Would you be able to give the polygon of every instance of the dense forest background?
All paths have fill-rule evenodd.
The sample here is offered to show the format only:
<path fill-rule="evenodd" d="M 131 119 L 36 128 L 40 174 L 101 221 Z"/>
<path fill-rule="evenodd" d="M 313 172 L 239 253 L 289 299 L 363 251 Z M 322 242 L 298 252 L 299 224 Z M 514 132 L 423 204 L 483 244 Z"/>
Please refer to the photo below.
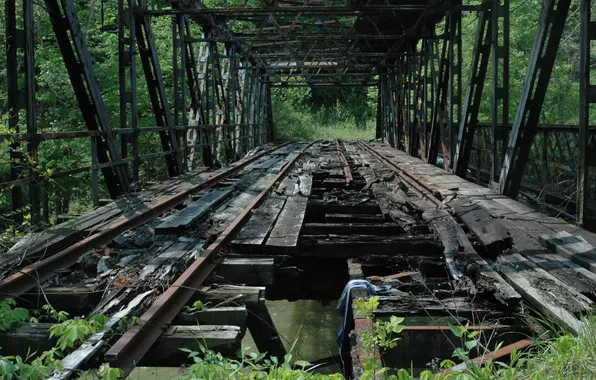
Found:
<path fill-rule="evenodd" d="M 306 88 L 273 89 L 272 94 L 274 120 L 279 138 L 288 139 L 345 138 L 374 138 L 377 88 L 310 89 Z M 65 69 L 43 2 L 39 0 L 34 9 L 36 37 L 36 74 L 38 123 L 40 132 L 74 131 L 86 129 Z M 79 0 L 75 4 L 93 61 L 96 74 L 113 128 L 119 128 L 118 55 L 116 11 L 117 0 Z M 560 123 L 577 124 L 579 105 L 579 35 L 578 0 L 571 7 L 540 123 Z M 511 0 L 511 97 L 510 120 L 514 119 L 542 4 L 541 0 Z M 91 208 L 90 173 L 84 173 L 43 183 L 43 193 L 49 206 L 49 217 L 52 221 L 61 213 L 81 213 Z M 91 164 L 89 139 L 43 141 L 39 147 L 40 169 L 47 172 L 63 170 Z M 152 23 L 166 86 L 171 95 L 172 71 L 171 20 L 167 17 L 155 17 Z M 477 14 L 463 14 L 463 79 L 464 93 L 467 82 L 477 23 Z M 0 12 L 0 113 L 6 114 L 6 74 L 4 8 Z M 138 59 L 139 127 L 153 126 L 155 122 L 152 113 Z M 160 159 L 143 162 L 141 181 L 144 185 L 165 178 L 166 171 Z M 143 134 L 140 141 L 142 153 L 159 151 L 159 142 L 156 134 Z M 490 69 L 479 121 L 490 122 Z M 9 181 L 9 160 L 5 144 L 0 152 L 0 182 Z M 0 214 L 6 215 L 10 209 L 10 190 L 5 188 L 0 195 Z M 229 6 L 234 0 L 214 0 L 206 4 L 210 6 Z M 4 117 L 0 126 L 0 133 L 9 133 Z M 149 0 L 149 7 L 157 6 L 157 1 Z M 438 24 L 436 32 L 441 33 L 444 25 Z M 100 197 L 107 198 L 107 192 L 103 189 Z"/>

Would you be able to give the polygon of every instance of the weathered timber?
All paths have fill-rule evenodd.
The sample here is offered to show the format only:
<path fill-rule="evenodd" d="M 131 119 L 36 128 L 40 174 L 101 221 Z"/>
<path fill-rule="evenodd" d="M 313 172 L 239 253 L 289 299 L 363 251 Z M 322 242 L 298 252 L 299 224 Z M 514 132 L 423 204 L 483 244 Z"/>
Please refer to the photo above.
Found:
<path fill-rule="evenodd" d="M 392 220 L 397 223 L 406 231 L 411 230 L 417 223 L 413 217 L 404 212 L 399 209 L 401 203 L 396 194 L 389 190 L 386 186 L 376 183 L 371 186 L 371 188 L 376 199 L 383 214 L 387 219 Z"/>
<path fill-rule="evenodd" d="M 422 214 L 423 219 L 440 239 L 444 247 L 445 260 L 456 290 L 463 290 L 472 285 L 472 290 L 492 293 L 497 300 L 512 307 L 516 306 L 521 300 L 521 296 L 497 273 L 491 267 L 474 249 L 465 233 L 446 210 L 434 210 L 430 209 Z M 471 285 L 468 281 L 473 280 Z"/>
<path fill-rule="evenodd" d="M 341 223 L 306 223 L 303 227 L 301 233 L 305 235 L 319 235 L 323 234 L 346 235 L 350 235 L 354 234 L 361 235 L 392 236 L 399 235 L 404 233 L 404 229 L 397 224 L 385 223 L 381 224 L 361 223 L 351 223 L 347 224 Z"/>
<path fill-rule="evenodd" d="M 212 307 L 230 306 L 245 305 L 249 306 L 258 304 L 259 300 L 264 297 L 265 288 L 263 287 L 240 286 L 230 285 L 214 285 L 210 287 L 204 287 L 195 293 L 195 295 L 191 301 L 198 299 Z"/>
<path fill-rule="evenodd" d="M 511 220 L 504 220 L 503 222 L 510 232 L 514 240 L 514 250 L 566 284 L 592 300 L 596 300 L 596 274 L 593 273 L 571 261 L 571 260 L 563 255 L 557 254 L 553 254 L 544 247 L 536 240 L 527 235 L 523 229 L 523 225 L 517 227 L 515 222 Z"/>
<path fill-rule="evenodd" d="M 143 293 L 139 294 L 130 301 L 128 305 L 110 317 L 110 319 L 104 326 L 104 328 L 86 339 L 79 347 L 62 359 L 62 369 L 54 374 L 51 378 L 53 380 L 68 378 L 78 369 L 93 357 L 106 343 L 104 339 L 105 335 L 112 331 L 123 318 L 127 316 L 147 298 L 155 291 L 150 290 Z"/>
<path fill-rule="evenodd" d="M 208 325 L 184 325 L 182 326 L 171 326 L 164 331 L 152 347 L 143 358 L 140 364 L 147 364 L 147 362 L 154 364 L 171 365 L 173 360 L 177 358 L 178 363 L 189 355 L 180 351 L 181 348 L 197 350 L 199 343 L 207 347 L 205 348 L 229 355 L 234 354 L 239 347 L 244 333 L 239 326 L 219 325 L 212 326 Z"/>
<path fill-rule="evenodd" d="M 303 222 L 307 206 L 308 198 L 299 196 L 289 197 L 286 202 L 265 244 L 267 252 L 278 253 L 297 252 L 297 247 L 298 239 Z"/>
<path fill-rule="evenodd" d="M 212 308 L 207 307 L 206 309 L 188 312 L 182 312 L 174 319 L 173 324 L 176 325 L 229 325 L 238 326 L 244 329 L 246 325 L 247 309 L 243 304 L 242 306 L 227 306 Z"/>
<path fill-rule="evenodd" d="M 306 235 L 301 240 L 299 253 L 303 255 L 316 255 L 319 257 L 349 257 L 366 255 L 381 254 L 391 255 L 406 254 L 410 254 L 434 256 L 441 256 L 443 251 L 442 245 L 435 240 L 433 236 L 423 235 L 407 236 L 385 237 L 379 237 L 366 235 L 334 236 L 336 235 L 328 236 Z"/>
<path fill-rule="evenodd" d="M 240 231 L 231 244 L 234 250 L 241 253 L 260 252 L 263 248 L 266 240 L 286 201 L 286 197 L 273 197 L 268 199 L 255 211 L 250 219 L 247 223 Z"/>
<path fill-rule="evenodd" d="M 187 358 L 187 354 L 180 355 L 179 348 L 186 348 L 197 349 L 197 342 L 205 344 L 207 348 L 226 354 L 233 354 L 240 344 L 244 334 L 240 327 L 220 325 L 216 326 L 204 325 L 190 325 L 186 326 L 172 326 L 165 330 L 157 341 L 148 352 L 143 360 L 144 363 L 156 363 L 175 356 Z M 49 338 L 51 323 L 20 323 L 13 325 L 9 331 L 0 331 L 0 339 L 3 343 L 3 355 L 20 355 L 25 358 L 28 353 L 48 351 L 56 344 L 57 337 Z M 68 377 L 65 371 L 61 377 L 55 375 L 55 379 Z"/>
<path fill-rule="evenodd" d="M 169 234 L 178 232 L 189 228 L 195 223 L 205 216 L 215 207 L 226 199 L 231 194 L 232 190 L 230 187 L 225 189 L 215 189 L 182 210 L 165 218 L 162 223 L 155 227 L 155 232 L 158 234 Z"/>
<path fill-rule="evenodd" d="M 298 183 L 298 179 L 296 176 L 288 175 L 283 179 L 278 187 L 275 191 L 276 194 L 282 196 L 289 196 L 296 195 L 299 191 Z"/>
<path fill-rule="evenodd" d="M 363 214 L 347 214 L 336 213 L 332 214 L 325 214 L 324 218 L 327 223 L 368 223 L 377 224 L 385 222 L 386 220 L 384 216 L 380 214 L 373 214 L 369 215 Z"/>
<path fill-rule="evenodd" d="M 453 209 L 456 214 L 468 228 L 478 239 L 483 246 L 490 252 L 499 253 L 506 249 L 511 248 L 512 243 L 512 239 L 508 231 L 499 220 L 495 218 L 489 211 L 476 202 L 465 199 L 454 201 L 449 204 Z"/>
<path fill-rule="evenodd" d="M 575 333 L 579 333 L 582 329 L 582 322 L 576 317 L 587 312 L 595 306 L 591 301 L 573 289 L 567 286 L 560 281 L 519 254 L 500 255 L 497 262 L 497 271 L 539 312 L 556 321 L 562 326 Z"/>
<path fill-rule="evenodd" d="M 366 200 L 357 203 L 353 202 L 349 203 L 329 203 L 322 200 L 314 199 L 310 199 L 308 203 L 307 210 L 308 214 L 316 214 L 322 216 L 326 214 L 380 214 L 380 209 L 377 203 Z"/>
<path fill-rule="evenodd" d="M 472 301 L 467 297 L 452 297 L 440 299 L 434 296 L 405 295 L 405 294 L 400 296 L 379 296 L 379 306 L 375 311 L 375 315 L 382 316 L 396 315 L 399 316 L 411 316 L 415 315 L 426 316 L 451 316 L 464 318 L 472 320 L 482 320 L 486 321 L 498 319 L 510 315 L 507 311 L 511 312 L 514 310 L 504 310 L 495 306 L 494 304 L 483 301 Z"/>
<path fill-rule="evenodd" d="M 229 283 L 252 285 L 273 285 L 274 277 L 274 258 L 237 258 L 226 258 L 218 265 L 215 271 L 217 275 L 222 277 Z"/>
<path fill-rule="evenodd" d="M 542 235 L 539 239 L 541 244 L 542 244 L 550 250 L 562 255 L 579 265 L 585 268 L 591 272 L 596 273 L 596 249 L 581 236 L 576 236 L 564 231 L 562 231 L 552 235 Z"/>

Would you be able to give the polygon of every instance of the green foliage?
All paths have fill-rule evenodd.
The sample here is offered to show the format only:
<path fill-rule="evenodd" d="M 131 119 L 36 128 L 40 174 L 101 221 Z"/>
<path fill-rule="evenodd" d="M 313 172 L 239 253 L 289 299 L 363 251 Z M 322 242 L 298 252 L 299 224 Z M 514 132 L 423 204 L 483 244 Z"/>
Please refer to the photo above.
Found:
<path fill-rule="evenodd" d="M 6 301 L 0 302 L 0 330 L 5 331 L 9 329 L 14 323 L 27 321 L 29 318 L 29 314 L 28 310 L 20 307 L 15 307 L 17 302 L 13 299 L 7 299 Z"/>
<path fill-rule="evenodd" d="M 50 337 L 58 336 L 57 346 L 62 350 L 74 347 L 74 345 L 85 340 L 89 336 L 96 333 L 98 331 L 109 321 L 109 317 L 99 314 L 91 317 L 87 320 L 83 319 L 70 319 L 54 325 L 50 328 Z"/>
<path fill-rule="evenodd" d="M 204 303 L 200 300 L 196 300 L 192 305 L 193 306 L 185 306 L 185 311 L 190 312 L 201 311 L 206 309 L 210 304 L 210 302 Z"/>
<path fill-rule="evenodd" d="M 128 330 L 133 327 L 137 326 L 141 324 L 141 320 L 139 317 L 135 316 L 130 317 L 126 316 L 123 317 L 123 318 L 118 321 L 118 330 L 122 332 L 124 332 Z"/>
<path fill-rule="evenodd" d="M 188 349 L 180 349 L 188 354 L 193 361 L 186 374 L 174 378 L 178 380 L 193 379 L 210 379 L 217 380 L 221 379 L 254 380 L 276 379 L 285 380 L 342 380 L 345 378 L 340 374 L 325 375 L 314 373 L 308 370 L 310 363 L 300 360 L 292 362 L 292 354 L 286 354 L 282 363 L 275 357 L 266 360 L 264 354 L 248 353 L 239 349 L 237 360 L 227 358 L 200 345 L 198 352 Z"/>

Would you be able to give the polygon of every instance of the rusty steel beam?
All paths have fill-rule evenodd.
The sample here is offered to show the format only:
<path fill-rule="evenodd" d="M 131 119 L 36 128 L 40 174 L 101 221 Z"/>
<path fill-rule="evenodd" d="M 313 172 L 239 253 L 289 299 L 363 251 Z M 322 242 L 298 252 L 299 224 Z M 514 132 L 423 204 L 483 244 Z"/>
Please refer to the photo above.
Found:
<path fill-rule="evenodd" d="M 342 152 L 339 140 L 336 140 L 336 148 L 341 161 L 343 167 L 346 180 L 346 186 L 350 186 L 353 181 L 353 177 L 350 168 L 349 164 L 343 152 Z"/>
<path fill-rule="evenodd" d="M 116 367 L 129 373 L 163 332 L 163 328 L 171 322 L 193 295 L 222 259 L 222 257 L 217 257 L 217 253 L 232 239 L 233 235 L 252 214 L 253 210 L 265 199 L 272 187 L 288 173 L 302 154 L 299 154 L 287 163 L 284 167 L 226 229 L 202 254 L 153 304 L 141 317 L 141 324 L 128 330 L 109 350 L 104 357 Z M 302 153 L 315 142 L 312 142 L 302 149 Z"/>
<path fill-rule="evenodd" d="M 284 143 L 273 148 L 262 152 L 234 166 L 211 177 L 205 181 L 166 199 L 153 207 L 141 211 L 115 224 L 111 228 L 90 236 L 47 258 L 24 268 L 10 276 L 0 281 L 0 301 L 12 297 L 18 296 L 34 288 L 55 274 L 56 270 L 69 267 L 75 264 L 80 256 L 91 248 L 107 243 L 126 230 L 147 222 L 185 201 L 189 194 L 214 185 L 230 177 L 252 162 L 288 144 Z"/>

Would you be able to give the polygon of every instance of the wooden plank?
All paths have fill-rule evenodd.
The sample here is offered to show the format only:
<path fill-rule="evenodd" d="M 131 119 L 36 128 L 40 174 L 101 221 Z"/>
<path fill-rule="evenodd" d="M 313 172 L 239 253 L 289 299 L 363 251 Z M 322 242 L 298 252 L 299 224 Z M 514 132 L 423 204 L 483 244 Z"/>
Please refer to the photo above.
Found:
<path fill-rule="evenodd" d="M 232 325 L 244 328 L 246 322 L 247 312 L 246 306 L 242 305 L 243 306 L 228 306 L 213 308 L 207 308 L 203 310 L 188 312 L 181 312 L 172 323 L 179 325 L 186 324 L 197 325 L 195 324 L 210 325 Z"/>
<path fill-rule="evenodd" d="M 299 255 L 314 255 L 321 257 L 329 258 L 333 257 L 337 258 L 361 256 L 366 255 L 392 255 L 412 254 L 441 257 L 443 250 L 442 245 L 431 235 L 383 237 L 364 235 L 336 236 L 325 236 L 310 235 L 302 237 L 301 241 Z"/>
<path fill-rule="evenodd" d="M 485 248 L 491 252 L 499 252 L 512 247 L 512 239 L 508 231 L 499 220 L 494 218 L 489 211 L 476 202 L 471 202 L 466 198 L 456 201 L 450 203 L 456 214 L 477 238 Z"/>
<path fill-rule="evenodd" d="M 576 316 L 582 314 L 586 314 L 595 306 L 591 301 L 563 283 L 519 254 L 499 255 L 496 269 L 537 311 L 554 320 L 562 326 L 575 333 L 581 333 L 583 323 Z"/>
<path fill-rule="evenodd" d="M 265 303 L 265 299 L 263 295 L 259 303 L 248 306 L 249 313 L 247 317 L 247 326 L 260 353 L 267 353 L 267 356 L 273 356 L 277 358 L 282 358 L 286 355 L 286 351 L 280 336 L 276 329 L 273 321 Z"/>
<path fill-rule="evenodd" d="M 301 233 L 305 235 L 319 235 L 324 234 L 345 235 L 349 235 L 353 234 L 362 235 L 390 236 L 399 235 L 404 233 L 404 229 L 397 224 L 387 223 L 380 224 L 362 223 L 351 223 L 347 224 L 341 223 L 306 223 L 303 227 Z"/>
<path fill-rule="evenodd" d="M 165 218 L 162 223 L 155 227 L 156 234 L 166 234 L 175 233 L 187 229 L 206 215 L 211 210 L 226 199 L 231 194 L 232 190 L 231 188 L 226 188 L 224 189 L 215 189 L 204 196 L 197 201 L 192 203 L 182 210 Z"/>
<path fill-rule="evenodd" d="M 327 223 L 358 223 L 365 224 L 363 223 L 379 224 L 385 222 L 385 217 L 381 214 L 372 214 L 368 215 L 364 214 L 350 214 L 332 213 L 328 213 L 330 214 L 325 214 L 324 218 Z"/>
<path fill-rule="evenodd" d="M 222 325 L 183 325 L 181 326 L 171 326 L 165 330 L 145 356 L 143 360 L 160 361 L 165 361 L 173 356 L 177 356 L 181 348 L 185 348 L 195 350 L 198 348 L 197 342 L 199 342 L 211 350 L 230 354 L 235 352 L 239 347 L 244 334 L 240 327 L 236 326 Z"/>
<path fill-rule="evenodd" d="M 298 238 L 301 230 L 308 201 L 308 198 L 296 196 L 288 198 L 275 224 L 266 243 L 266 251 L 276 253 L 296 252 L 297 248 Z"/>
<path fill-rule="evenodd" d="M 430 229 L 437 234 L 443 245 L 446 264 L 453 281 L 456 290 L 463 290 L 467 288 L 481 292 L 491 292 L 497 300 L 514 308 L 521 301 L 521 297 L 474 249 L 463 230 L 446 210 L 430 210 L 424 212 L 422 216 L 424 221 L 428 223 Z"/>
<path fill-rule="evenodd" d="M 514 310 L 505 310 L 497 307 L 493 304 L 485 301 L 477 301 L 473 302 L 467 297 L 453 297 L 440 299 L 434 296 L 429 296 L 409 295 L 404 293 L 403 295 L 391 296 L 379 296 L 379 307 L 375 311 L 375 315 L 384 316 L 394 315 L 407 317 L 415 315 L 424 316 L 455 316 L 465 318 L 473 318 L 473 320 L 483 320 L 486 318 L 494 319 L 506 316 L 508 312 L 513 314 Z"/>
<path fill-rule="evenodd" d="M 214 285 L 210 287 L 203 287 L 195 293 L 195 298 L 201 300 L 206 304 L 209 303 L 208 307 L 235 306 L 245 304 L 246 306 L 257 304 L 263 296 L 265 291 L 265 287 L 249 286 L 221 285 Z"/>
<path fill-rule="evenodd" d="M 274 258 L 252 258 L 248 257 L 244 258 L 236 257 L 234 258 L 225 258 L 217 267 L 215 271 L 217 276 L 221 276 L 229 283 L 251 285 L 274 285 Z"/>
<path fill-rule="evenodd" d="M 585 268 L 591 272 L 596 273 L 596 249 L 582 237 L 569 234 L 568 232 L 562 231 L 551 235 L 541 235 L 539 239 L 541 244 L 542 244 L 550 250 L 562 255 L 579 265 Z"/>
<path fill-rule="evenodd" d="M 233 249 L 240 253 L 247 253 L 260 252 L 263 248 L 266 240 L 272 227 L 277 219 L 286 202 L 286 197 L 269 197 L 253 214 L 250 219 L 240 231 L 231 244 Z"/>
<path fill-rule="evenodd" d="M 595 299 L 596 293 L 596 274 L 595 274 L 576 264 L 566 257 L 559 254 L 553 254 L 545 248 L 535 239 L 529 236 L 524 225 L 518 225 L 512 220 L 504 220 L 503 222 L 509 230 L 514 240 L 514 248 L 517 252 L 566 284 L 591 299 Z"/>

